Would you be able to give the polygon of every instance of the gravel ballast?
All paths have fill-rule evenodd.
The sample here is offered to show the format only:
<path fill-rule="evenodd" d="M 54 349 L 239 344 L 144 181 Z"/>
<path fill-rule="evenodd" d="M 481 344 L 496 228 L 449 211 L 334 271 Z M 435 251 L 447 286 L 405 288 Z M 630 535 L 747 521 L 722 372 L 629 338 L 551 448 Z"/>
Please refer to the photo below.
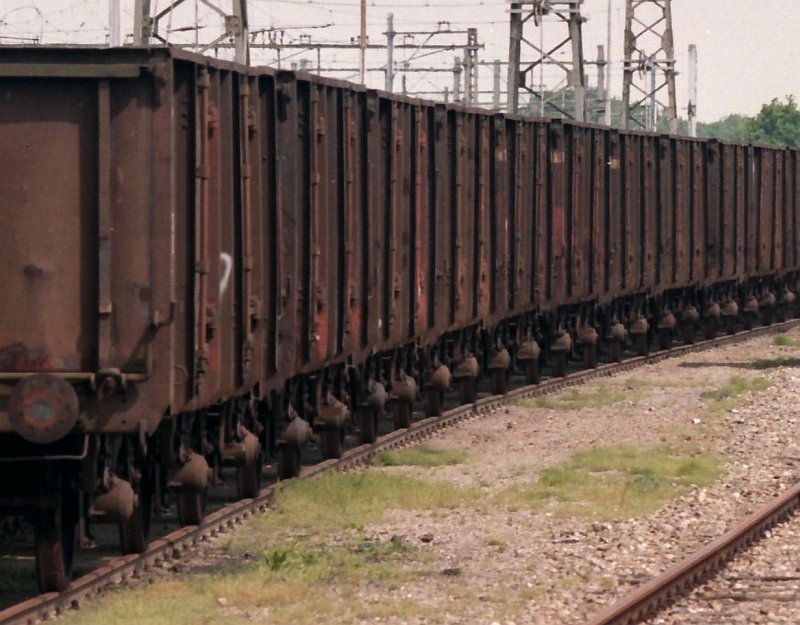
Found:
<path fill-rule="evenodd" d="M 433 537 L 421 546 L 431 552 L 440 571 L 458 571 L 458 575 L 428 578 L 395 590 L 435 609 L 443 623 L 495 623 L 506 624 L 581 623 L 602 608 L 718 536 L 799 478 L 800 448 L 796 437 L 800 408 L 797 400 L 800 370 L 791 366 L 772 366 L 779 358 L 791 363 L 800 350 L 775 345 L 771 336 L 730 347 L 663 362 L 585 387 L 625 387 L 633 379 L 633 398 L 577 410 L 514 407 L 485 419 L 476 420 L 430 444 L 434 448 L 468 449 L 471 458 L 467 464 L 439 468 L 399 467 L 384 469 L 479 488 L 488 496 L 518 482 L 535 480 L 538 470 L 567 460 L 575 451 L 622 443 L 649 446 L 682 439 L 724 456 L 725 476 L 710 486 L 692 489 L 645 517 L 618 521 L 595 521 L 584 518 L 564 518 L 547 511 L 486 507 L 447 514 L 392 511 L 388 521 L 366 529 L 375 539 Z M 746 392 L 729 401 L 736 405 L 715 415 L 700 394 L 724 387 L 732 377 L 767 379 L 769 386 L 761 392 Z M 792 613 L 785 622 L 800 622 L 800 603 Z M 792 612 L 783 604 L 781 614 Z"/>
<path fill-rule="evenodd" d="M 776 345 L 773 337 L 762 337 L 729 347 L 667 360 L 578 388 L 587 405 L 570 410 L 556 395 L 547 408 L 513 405 L 488 417 L 474 419 L 426 444 L 433 449 L 467 451 L 466 462 L 441 467 L 395 466 L 369 469 L 449 484 L 476 493 L 474 500 L 452 509 L 388 510 L 383 520 L 363 527 L 310 538 L 307 531 L 298 532 L 298 541 L 321 540 L 335 548 L 351 540 L 355 531 L 370 544 L 409 544 L 419 556 L 397 564 L 413 573 L 395 584 L 338 582 L 335 576 L 325 582 L 325 592 L 340 593 L 363 606 L 405 602 L 414 609 L 357 620 L 333 613 L 325 616 L 328 623 L 417 624 L 421 623 L 508 625 L 583 623 L 596 612 L 717 537 L 799 478 L 800 448 L 795 436 L 800 418 L 797 387 L 800 380 L 800 348 Z M 553 500 L 534 506 L 508 504 L 498 495 L 515 486 L 536 483 L 543 470 L 567 462 L 576 452 L 624 444 L 646 449 L 670 444 L 721 458 L 723 476 L 707 486 L 691 486 L 650 513 L 627 519 L 567 516 Z M 223 547 L 232 537 L 229 533 L 209 542 L 182 570 L 207 573 L 232 557 Z M 242 610 L 222 603 L 239 620 L 270 623 L 270 609 Z M 800 623 L 800 604 L 782 602 L 779 619 L 762 622 Z M 726 388 L 734 377 L 750 389 L 721 401 L 707 393 Z M 788 336 L 800 340 L 800 330 L 792 330 Z"/>

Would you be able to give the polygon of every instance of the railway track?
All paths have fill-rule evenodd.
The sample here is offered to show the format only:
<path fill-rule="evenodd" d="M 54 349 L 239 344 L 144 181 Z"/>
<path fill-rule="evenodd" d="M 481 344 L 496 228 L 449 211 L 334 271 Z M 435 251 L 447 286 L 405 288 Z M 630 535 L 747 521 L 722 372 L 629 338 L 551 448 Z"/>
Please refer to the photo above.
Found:
<path fill-rule="evenodd" d="M 774 526 L 791 517 L 800 505 L 800 483 L 795 485 L 726 533 L 607 608 L 590 621 L 588 625 L 633 625 L 655 615 L 673 604 L 677 598 L 684 595 L 723 569 L 730 559 L 745 551 Z M 737 601 L 783 600 L 787 592 L 785 588 L 776 593 L 770 582 L 792 582 L 788 595 L 795 601 L 800 587 L 800 577 L 774 579 L 762 576 L 753 579 L 751 584 L 737 587 L 735 577 L 733 588 L 726 594 L 722 587 L 705 596 L 700 595 L 699 600 L 710 601 L 725 599 Z M 794 525 L 799 525 L 795 518 Z"/>
<path fill-rule="evenodd" d="M 168 561 L 181 559 L 197 544 L 231 528 L 253 515 L 269 508 L 277 491 L 283 484 L 279 482 L 262 489 L 257 498 L 238 501 L 209 514 L 201 525 L 178 529 L 152 542 L 145 553 L 120 557 L 75 580 L 68 589 L 60 593 L 47 593 L 24 601 L 0 612 L 0 625 L 25 624 L 51 619 L 68 610 L 79 608 L 83 602 L 130 579 L 138 577 Z M 666 359 L 728 345 L 759 336 L 781 332 L 800 325 L 800 319 L 686 345 L 677 346 L 645 356 L 632 357 L 620 363 L 603 364 L 594 369 L 581 370 L 561 378 L 547 378 L 537 385 L 524 386 L 510 390 L 503 396 L 490 396 L 445 412 L 442 416 L 427 418 L 413 423 L 411 427 L 386 434 L 371 445 L 363 445 L 349 450 L 339 459 L 325 461 L 302 469 L 301 478 L 309 478 L 330 470 L 351 470 L 370 465 L 376 453 L 416 444 L 465 420 L 491 414 L 510 401 L 552 393 L 602 377 L 606 377 Z M 605 620 L 596 623 L 631 623 L 633 620 Z"/>

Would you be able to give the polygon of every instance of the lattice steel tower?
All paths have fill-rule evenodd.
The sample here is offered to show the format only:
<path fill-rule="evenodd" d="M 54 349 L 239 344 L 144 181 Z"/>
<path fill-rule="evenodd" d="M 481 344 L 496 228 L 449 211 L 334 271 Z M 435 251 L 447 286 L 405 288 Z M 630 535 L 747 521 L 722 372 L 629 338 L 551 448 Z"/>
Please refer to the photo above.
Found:
<path fill-rule="evenodd" d="M 675 79 L 675 64 L 671 4 L 671 0 L 626 0 L 626 18 L 624 54 L 623 103 L 623 128 L 643 128 L 656 131 L 659 107 L 668 123 L 671 134 L 678 133 Z"/>
<path fill-rule="evenodd" d="M 539 112 L 544 113 L 546 109 L 554 110 L 564 117 L 581 121 L 585 120 L 586 97 L 583 49 L 581 28 L 584 20 L 580 11 L 583 0 L 525 0 L 511 3 L 508 87 L 508 112 L 519 113 L 519 96 L 525 92 L 531 94 L 533 102 L 538 102 Z M 559 69 L 564 72 L 567 88 L 547 90 L 544 85 L 544 67 Z M 545 24 L 549 33 L 560 31 L 555 45 L 545 44 L 544 34 Z M 540 73 L 538 86 L 536 80 L 537 67 Z M 567 92 L 570 96 L 571 103 L 565 102 Z"/>
<path fill-rule="evenodd" d="M 217 47 L 233 48 L 235 62 L 249 65 L 249 52 L 247 6 L 247 0 L 232 0 L 228 3 L 221 0 L 195 0 L 193 15 L 188 0 L 172 0 L 165 8 L 155 15 L 152 14 L 151 0 L 136 0 L 134 19 L 134 44 L 139 45 L 148 45 L 152 38 L 162 43 L 175 43 L 199 53 L 204 53 Z M 210 11 L 218 18 L 218 27 L 210 40 L 200 41 L 198 34 L 200 26 L 196 19 L 199 5 Z M 196 34 L 194 40 L 180 39 L 172 39 L 174 33 L 192 33 Z M 222 4 L 229 4 L 230 12 L 223 9 Z M 166 19 L 168 25 L 165 33 L 162 27 Z M 179 25 L 172 29 L 173 18 Z"/>

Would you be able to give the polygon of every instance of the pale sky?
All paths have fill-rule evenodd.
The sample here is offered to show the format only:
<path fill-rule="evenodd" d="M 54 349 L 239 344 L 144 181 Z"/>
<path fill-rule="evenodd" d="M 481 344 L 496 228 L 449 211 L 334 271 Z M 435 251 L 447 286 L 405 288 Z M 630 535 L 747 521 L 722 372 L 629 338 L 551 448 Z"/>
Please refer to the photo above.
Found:
<path fill-rule="evenodd" d="M 800 1 L 788 0 L 673 0 L 675 52 L 678 65 L 677 92 L 679 109 L 684 116 L 687 99 L 687 45 L 697 44 L 699 57 L 698 114 L 701 121 L 711 121 L 731 113 L 754 114 L 773 97 L 800 96 Z M 486 46 L 479 54 L 479 61 L 506 60 L 508 52 L 508 3 L 501 0 L 367 0 L 368 35 L 372 43 L 385 43 L 386 15 L 393 12 L 396 31 L 434 30 L 438 21 L 449 20 L 451 29 L 477 28 L 479 41 Z M 18 38 L 36 38 L 45 43 L 102 43 L 108 40 L 109 0 L 0 0 L 0 43 L 12 43 Z M 310 1 L 306 0 L 248 0 L 252 31 L 272 26 L 285 27 L 287 39 L 309 34 L 315 41 L 345 42 L 359 35 L 359 0 Z M 585 58 L 594 59 L 598 44 L 606 44 L 607 0 L 585 0 L 581 13 L 589 20 L 584 26 Z M 624 0 L 612 0 L 612 91 L 619 96 L 622 82 L 622 34 L 624 27 Z M 439 90 L 453 81 L 450 73 L 408 74 L 409 91 Z M 322 64 L 356 68 L 358 57 L 349 51 L 324 51 Z M 123 38 L 132 31 L 133 0 L 121 0 Z M 199 1 L 198 14 L 204 27 L 199 37 L 214 37 L 212 16 Z M 175 17 L 171 28 L 176 29 L 193 20 L 196 0 L 185 0 L 186 13 Z M 443 68 L 452 67 L 454 51 L 428 57 L 431 65 Z M 480 72 L 480 90 L 491 90 L 491 70 L 487 67 Z M 378 67 L 385 61 L 385 51 L 376 51 L 368 57 L 367 66 Z M 383 74 L 371 72 L 368 85 L 383 88 Z M 261 64 L 273 61 L 272 53 L 259 51 L 252 54 Z M 464 35 L 434 38 L 441 42 L 464 42 Z M 560 75 L 547 73 L 544 82 L 554 86 Z M 596 72 L 592 66 L 586 69 L 591 84 L 595 84 Z M 394 60 L 399 61 L 413 52 L 397 50 Z M 151 0 L 159 11 L 167 5 L 167 0 Z M 545 30 L 547 41 L 561 33 Z M 338 77 L 355 80 L 357 75 L 341 73 Z M 214 0 L 227 9 L 231 0 Z M 305 55 L 314 66 L 316 53 Z M 425 39 L 417 34 L 412 41 L 419 44 Z M 284 53 L 284 67 L 291 61 L 285 58 L 294 51 Z M 399 78 L 394 89 L 400 89 Z"/>

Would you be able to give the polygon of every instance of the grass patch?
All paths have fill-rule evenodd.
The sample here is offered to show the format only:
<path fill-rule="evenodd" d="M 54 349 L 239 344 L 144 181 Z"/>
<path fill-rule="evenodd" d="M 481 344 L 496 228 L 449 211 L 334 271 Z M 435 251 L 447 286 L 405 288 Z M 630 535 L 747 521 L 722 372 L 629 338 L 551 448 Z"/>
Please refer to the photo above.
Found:
<path fill-rule="evenodd" d="M 773 341 L 776 346 L 793 347 L 793 348 L 800 347 L 800 340 L 790 337 L 784 334 L 780 334 L 775 337 Z"/>
<path fill-rule="evenodd" d="M 378 466 L 413 466 L 434 467 L 460 464 L 466 461 L 468 454 L 463 450 L 448 450 L 436 449 L 424 445 L 402 450 L 396 452 L 390 451 L 379 452 L 374 459 L 374 464 Z"/>
<path fill-rule="evenodd" d="M 565 516 L 583 516 L 596 519 L 614 519 L 635 517 L 651 512 L 665 501 L 675 497 L 692 485 L 707 485 L 723 474 L 719 460 L 711 455 L 688 455 L 677 448 L 665 446 L 650 450 L 624 445 L 589 450 L 575 454 L 567 463 L 542 471 L 537 482 L 525 485 L 515 485 L 498 495 L 499 500 L 513 507 L 527 507 L 540 508 L 548 503 L 554 505 L 557 514 Z"/>
<path fill-rule="evenodd" d="M 772 369 L 782 367 L 796 367 L 800 366 L 800 358 L 782 357 L 784 358 L 764 359 L 756 359 L 750 363 L 750 367 L 757 370 L 761 370 Z"/>
<path fill-rule="evenodd" d="M 341 546 L 334 547 L 324 544 L 310 544 L 295 540 L 262 550 L 258 570 L 268 581 L 317 584 L 336 581 L 357 584 L 365 580 L 384 583 L 400 583 L 414 576 L 397 565 L 415 559 L 420 551 L 399 537 L 383 542 L 370 541 L 362 537 Z M 234 584 L 227 593 L 233 598 L 238 591 Z"/>
<path fill-rule="evenodd" d="M 211 625 L 220 615 L 219 609 L 215 602 L 215 596 L 198 593 L 191 582 L 179 580 L 164 580 L 152 584 L 145 588 L 122 592 L 115 592 L 105 595 L 102 602 L 90 602 L 82 604 L 79 612 L 68 612 L 60 618 L 63 624 L 98 625 L 105 625 L 109 623 L 146 623 L 150 625 Z"/>
<path fill-rule="evenodd" d="M 716 390 L 703 392 L 700 398 L 718 402 L 738 396 L 749 391 L 762 391 L 769 387 L 770 383 L 766 378 L 760 377 L 749 379 L 737 376 L 730 378 L 727 384 L 721 388 Z"/>
<path fill-rule="evenodd" d="M 294 481 L 276 492 L 274 509 L 271 513 L 253 518 L 244 531 L 238 533 L 230 548 L 234 552 L 253 550 L 289 532 L 331 532 L 351 528 L 361 528 L 368 523 L 380 521 L 386 510 L 399 508 L 419 510 L 452 509 L 477 496 L 477 491 L 456 487 L 444 482 L 428 481 L 377 470 L 355 473 L 326 473 L 315 479 Z"/>
<path fill-rule="evenodd" d="M 631 397 L 629 392 L 607 386 L 581 391 L 573 389 L 557 395 L 518 399 L 512 403 L 525 408 L 542 408 L 558 410 L 580 410 L 585 408 L 598 407 L 618 403 Z"/>
<path fill-rule="evenodd" d="M 726 413 L 740 405 L 739 396 L 747 392 L 758 392 L 766 390 L 770 384 L 769 380 L 761 376 L 751 379 L 735 376 L 733 376 L 725 386 L 715 390 L 703 392 L 701 398 L 707 400 L 707 404 L 708 408 L 706 414 L 708 418 L 718 417 Z"/>
<path fill-rule="evenodd" d="M 652 389 L 675 388 L 690 388 L 702 386 L 702 381 L 689 379 L 669 378 L 655 378 L 651 379 L 629 378 L 624 383 L 624 388 L 629 390 Z"/>
<path fill-rule="evenodd" d="M 384 599 L 371 603 L 357 601 L 358 590 L 368 585 L 379 585 L 390 591 L 426 572 L 417 572 L 401 565 L 417 558 L 419 551 L 397 538 L 382 544 L 361 540 L 333 547 L 325 544 L 311 545 L 294 541 L 263 550 L 260 559 L 232 570 L 180 580 L 158 581 L 145 588 L 110 595 L 101 603 L 88 604 L 78 615 L 63 621 L 90 625 L 146 623 L 156 625 L 189 625 L 224 622 L 228 625 L 257 621 L 275 624 L 309 625 L 319 623 L 346 623 L 395 615 L 410 616 L 424 614 L 425 609 L 412 601 L 403 599 Z"/>

